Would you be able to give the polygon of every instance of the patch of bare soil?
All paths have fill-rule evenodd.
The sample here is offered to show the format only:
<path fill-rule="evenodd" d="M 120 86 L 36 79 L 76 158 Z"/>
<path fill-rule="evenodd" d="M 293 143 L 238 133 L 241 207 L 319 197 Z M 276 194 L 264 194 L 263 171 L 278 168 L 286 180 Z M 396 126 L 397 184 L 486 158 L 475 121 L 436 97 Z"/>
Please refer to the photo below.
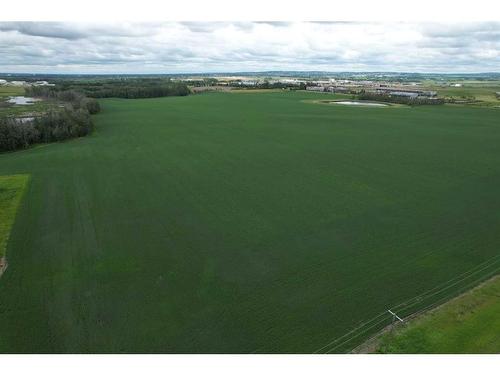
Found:
<path fill-rule="evenodd" d="M 0 258 L 0 277 L 1 277 L 7 268 L 8 265 L 6 257 L 5 256 Z"/>

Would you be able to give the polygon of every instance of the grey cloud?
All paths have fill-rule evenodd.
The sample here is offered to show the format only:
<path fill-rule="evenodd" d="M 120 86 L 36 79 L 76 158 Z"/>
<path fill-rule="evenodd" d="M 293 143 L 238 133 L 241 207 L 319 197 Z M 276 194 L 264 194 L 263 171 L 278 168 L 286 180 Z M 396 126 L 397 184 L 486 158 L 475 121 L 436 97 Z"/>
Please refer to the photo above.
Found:
<path fill-rule="evenodd" d="M 189 22 L 99 24 L 39 23 L 0 23 L 0 71 L 11 71 L 109 72 L 173 72 L 272 69 L 291 70 L 349 70 L 470 71 L 500 70 L 500 23 L 450 24 L 415 24 L 397 23 L 391 24 L 348 22 L 286 22 L 260 21 L 256 22 Z"/>
<path fill-rule="evenodd" d="M 427 23 L 422 25 L 423 36 L 433 37 L 450 38 L 465 37 L 481 35 L 481 34 L 486 35 L 489 33 L 498 33 L 500 29 L 500 22 L 484 22 L 480 23 L 470 23 L 448 24 Z"/>
<path fill-rule="evenodd" d="M 14 31 L 24 35 L 38 37 L 62 39 L 73 41 L 74 40 L 96 37 L 143 37 L 151 34 L 159 26 L 152 24 L 135 24 L 129 25 L 125 24 L 117 25 L 89 25 L 54 22 L 0 22 L 0 31 Z"/>
<path fill-rule="evenodd" d="M 292 22 L 280 21 L 256 21 L 255 24 L 261 24 L 268 25 L 276 27 L 286 27 L 292 24 Z"/>
<path fill-rule="evenodd" d="M 221 23 L 215 22 L 180 22 L 180 24 L 184 26 L 192 32 L 199 33 L 197 32 L 204 33 L 211 32 L 215 31 L 219 26 L 220 28 Z"/>
<path fill-rule="evenodd" d="M 84 37 L 85 34 L 74 29 L 66 27 L 62 24 L 49 22 L 43 23 L 19 22 L 7 23 L 0 23 L 0 31 L 16 31 L 25 35 L 38 37 L 57 38 L 71 40 L 75 40 Z"/>
<path fill-rule="evenodd" d="M 232 27 L 236 29 L 239 29 L 248 31 L 253 29 L 255 22 L 210 22 L 188 21 L 184 22 L 180 22 L 180 24 L 187 28 L 190 31 L 194 33 L 211 33 L 225 27 Z"/>

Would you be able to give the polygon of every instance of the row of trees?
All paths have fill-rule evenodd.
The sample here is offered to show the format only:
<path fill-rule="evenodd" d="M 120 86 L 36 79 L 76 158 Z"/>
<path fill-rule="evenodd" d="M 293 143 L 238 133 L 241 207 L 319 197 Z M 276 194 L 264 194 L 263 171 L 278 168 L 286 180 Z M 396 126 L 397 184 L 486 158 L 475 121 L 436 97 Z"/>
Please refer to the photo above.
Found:
<path fill-rule="evenodd" d="M 186 83 L 173 81 L 169 79 L 134 78 L 128 79 L 115 79 L 76 81 L 64 81 L 60 85 L 53 87 L 54 90 L 73 91 L 82 92 L 85 96 L 95 98 L 107 98 L 111 97 L 132 99 L 137 98 L 147 98 L 173 96 L 185 96 L 191 93 Z"/>
<path fill-rule="evenodd" d="M 89 95 L 95 98 L 107 98 L 111 97 L 131 99 L 142 98 L 167 97 L 168 96 L 187 96 L 190 92 L 189 88 L 185 84 L 179 83 L 173 83 L 160 86 L 140 87 L 128 86 L 122 87 L 118 86 L 114 87 L 109 87 L 87 92 Z"/>
<path fill-rule="evenodd" d="M 40 138 L 40 135 L 38 131 L 32 123 L 20 123 L 12 118 L 0 118 L 0 152 L 8 151 L 12 151 L 29 147 L 30 145 L 38 142 Z"/>
<path fill-rule="evenodd" d="M 361 92 L 358 96 L 358 100 L 364 100 L 384 102 L 399 104 L 414 105 L 440 105 L 445 103 L 444 99 L 440 98 L 414 97 L 396 96 L 387 94 L 383 94 L 367 92 Z"/>
<path fill-rule="evenodd" d="M 90 133 L 93 129 L 93 125 L 89 111 L 82 108 L 76 110 L 67 108 L 57 110 L 51 110 L 39 117 L 35 117 L 33 121 L 23 122 L 19 119 L 11 118 L 0 118 L 0 152 L 17 150 L 26 148 L 37 143 L 46 143 L 84 136 Z"/>

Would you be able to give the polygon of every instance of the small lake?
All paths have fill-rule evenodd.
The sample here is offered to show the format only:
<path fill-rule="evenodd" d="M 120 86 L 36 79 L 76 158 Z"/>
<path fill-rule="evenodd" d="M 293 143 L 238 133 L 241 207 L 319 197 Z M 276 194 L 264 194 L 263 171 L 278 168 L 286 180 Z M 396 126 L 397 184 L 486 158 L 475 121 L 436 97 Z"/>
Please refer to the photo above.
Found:
<path fill-rule="evenodd" d="M 330 103 L 342 105 L 363 106 L 381 107 L 385 107 L 389 106 L 387 104 L 379 103 L 368 102 L 354 101 L 334 101 L 330 102 Z"/>
<path fill-rule="evenodd" d="M 35 117 L 19 117 L 14 120 L 18 123 L 23 124 L 33 122 L 35 119 Z"/>
<path fill-rule="evenodd" d="M 32 105 L 36 102 L 41 100 L 39 99 L 21 96 L 12 96 L 14 97 L 10 97 L 8 101 L 7 99 L 7 103 L 18 105 Z"/>

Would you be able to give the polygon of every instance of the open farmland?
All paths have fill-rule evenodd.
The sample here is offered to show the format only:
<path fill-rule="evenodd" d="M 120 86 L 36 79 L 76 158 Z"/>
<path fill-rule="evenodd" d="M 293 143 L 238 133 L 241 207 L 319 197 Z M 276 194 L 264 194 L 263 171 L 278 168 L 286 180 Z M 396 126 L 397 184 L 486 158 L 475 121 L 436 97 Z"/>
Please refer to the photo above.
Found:
<path fill-rule="evenodd" d="M 403 317 L 464 290 L 499 271 L 500 263 L 500 113 L 498 109 L 439 106 L 373 108 L 314 104 L 306 101 L 330 98 L 326 95 L 295 92 L 238 94 L 220 93 L 168 98 L 132 100 L 102 99 L 102 112 L 95 117 L 96 129 L 91 136 L 0 156 L 0 175 L 31 174 L 31 180 L 8 243 L 9 268 L 0 281 L 0 352 L 204 352 L 346 352 L 391 321 L 385 310 L 392 308 Z"/>
<path fill-rule="evenodd" d="M 10 96 L 14 96 L 23 95 L 24 91 L 24 87 L 8 86 L 0 86 L 0 100 L 2 100 L 9 97 Z"/>

